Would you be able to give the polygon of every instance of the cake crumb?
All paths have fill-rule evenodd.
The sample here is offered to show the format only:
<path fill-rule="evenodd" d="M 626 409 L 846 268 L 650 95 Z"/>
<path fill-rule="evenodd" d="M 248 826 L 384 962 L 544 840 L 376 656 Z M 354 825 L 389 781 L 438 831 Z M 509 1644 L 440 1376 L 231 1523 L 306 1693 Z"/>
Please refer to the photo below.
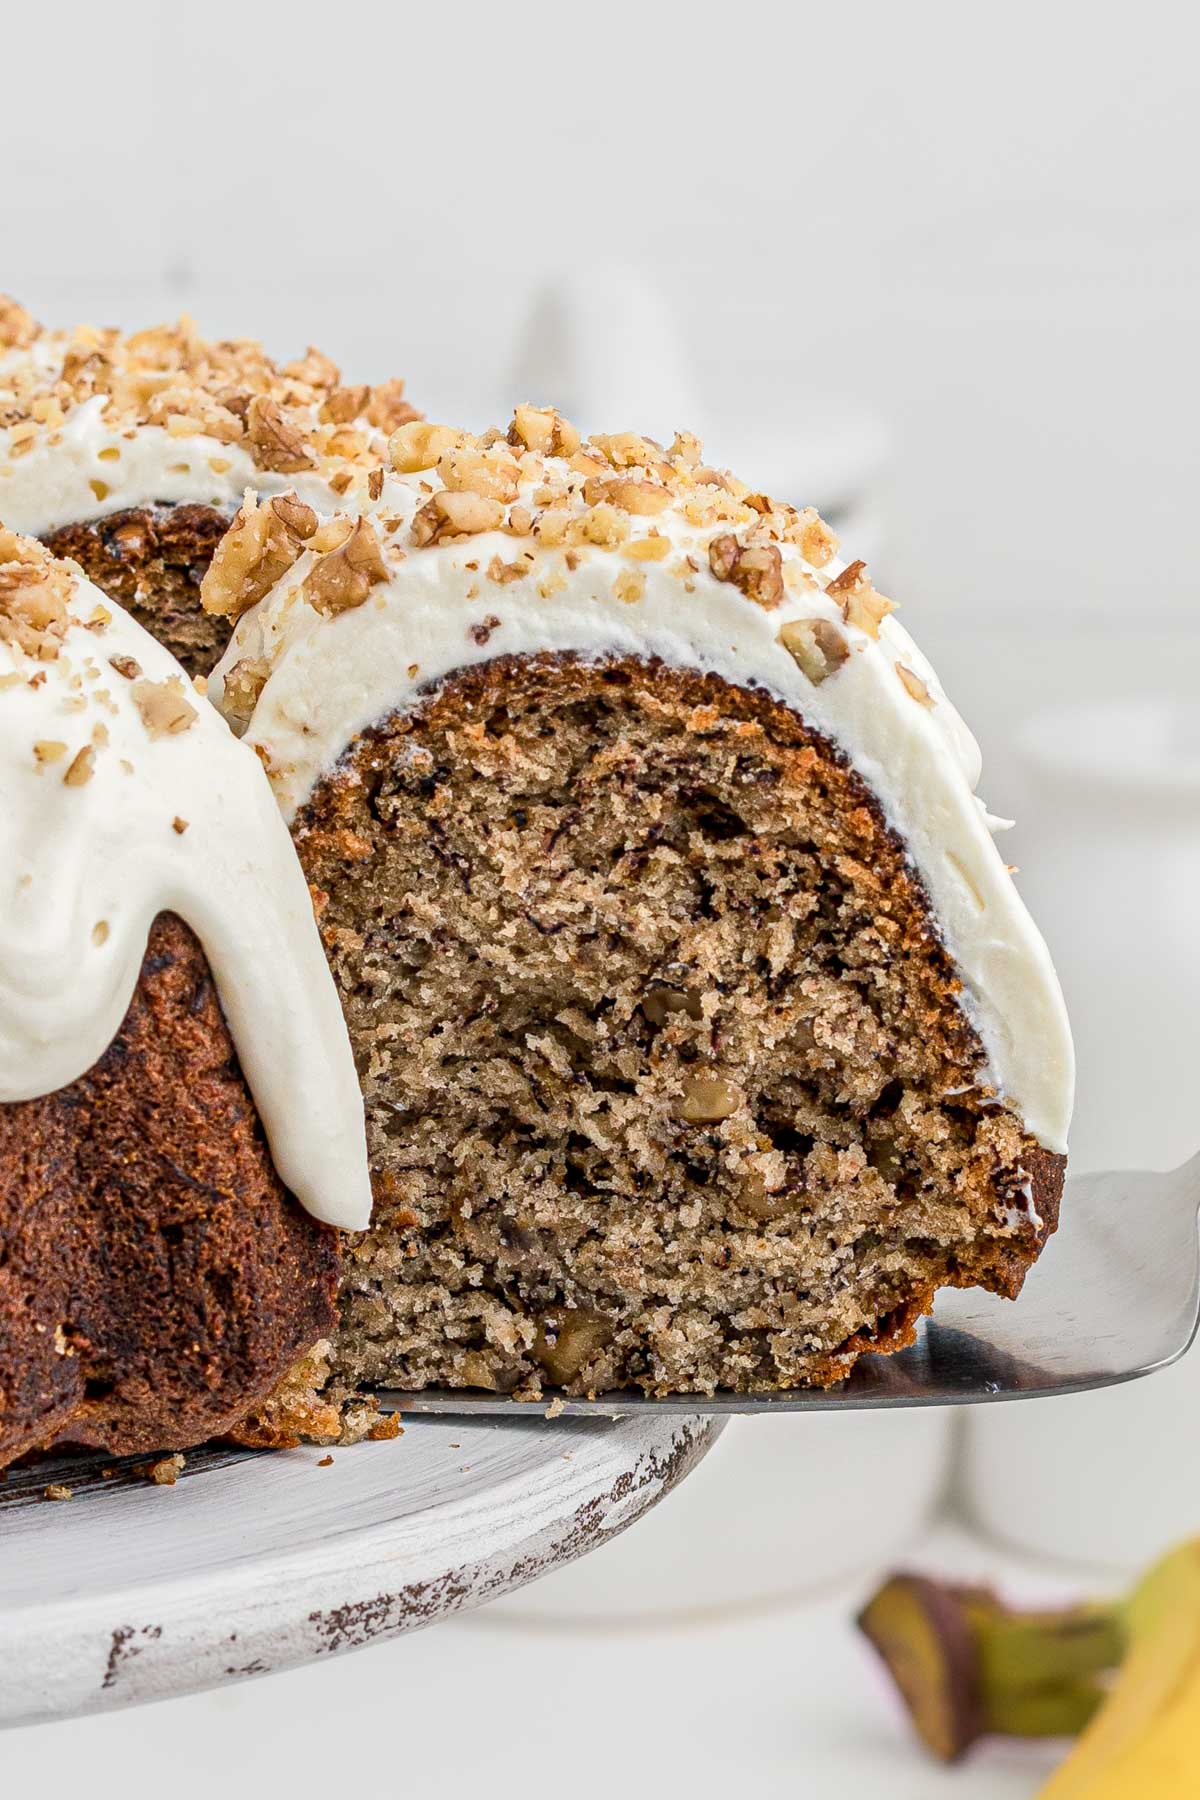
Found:
<path fill-rule="evenodd" d="M 323 1468 L 333 1465 L 335 1458 L 328 1454 L 318 1460 L 316 1466 Z"/>
<path fill-rule="evenodd" d="M 174 1486 L 185 1465 L 185 1457 L 181 1454 L 175 1453 L 137 1466 L 133 1472 L 142 1478 L 156 1485 L 165 1486 Z"/>
<path fill-rule="evenodd" d="M 44 1489 L 44 1498 L 49 1501 L 67 1501 L 73 1499 L 74 1491 L 71 1487 L 57 1483 L 51 1483 Z"/>

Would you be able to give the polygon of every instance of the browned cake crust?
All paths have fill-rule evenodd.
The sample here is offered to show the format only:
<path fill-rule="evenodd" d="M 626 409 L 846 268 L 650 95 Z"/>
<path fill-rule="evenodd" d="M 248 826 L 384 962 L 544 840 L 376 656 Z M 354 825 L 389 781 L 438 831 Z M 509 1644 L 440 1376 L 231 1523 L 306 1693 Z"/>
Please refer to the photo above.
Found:
<path fill-rule="evenodd" d="M 117 1454 L 186 1447 L 232 1427 L 333 1324 L 339 1264 L 337 1235 L 305 1214 L 279 1183 L 220 1008 L 206 958 L 191 931 L 173 915 L 160 915 L 152 928 L 138 986 L 120 1032 L 101 1060 L 74 1084 L 46 1098 L 0 1107 L 0 1464 L 53 1442 L 93 1446 Z"/>
<path fill-rule="evenodd" d="M 1056 1221 L 1065 1160 L 1041 1150 L 984 1080 L 982 1049 L 959 1004 L 960 985 L 911 862 L 868 789 L 827 740 L 765 694 L 655 664 L 544 657 L 499 660 L 446 681 L 420 709 L 364 733 L 314 793 L 295 826 L 364 1084 L 376 1201 L 372 1230 L 349 1245 L 334 1369 L 347 1381 L 480 1386 L 534 1397 L 541 1392 L 767 1390 L 838 1380 L 862 1351 L 902 1347 L 940 1286 L 981 1284 L 1012 1296 Z"/>
<path fill-rule="evenodd" d="M 74 558 L 93 582 L 128 611 L 178 658 L 190 675 L 208 675 L 223 652 L 229 635 L 229 621 L 203 611 L 199 589 L 216 547 L 228 527 L 231 516 L 208 506 L 188 503 L 123 510 L 95 522 L 71 524 L 49 535 L 44 541 L 55 556 Z"/>

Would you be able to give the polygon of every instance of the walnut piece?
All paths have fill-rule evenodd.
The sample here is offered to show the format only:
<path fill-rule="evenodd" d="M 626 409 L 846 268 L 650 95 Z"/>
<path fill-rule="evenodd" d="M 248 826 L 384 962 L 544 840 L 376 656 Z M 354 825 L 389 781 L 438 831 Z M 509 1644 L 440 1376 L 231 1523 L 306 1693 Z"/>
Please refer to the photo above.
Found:
<path fill-rule="evenodd" d="M 848 660 L 849 648 L 842 634 L 832 622 L 824 619 L 800 619 L 783 624 L 778 635 L 780 641 L 810 682 L 817 686 L 838 670 Z"/>
<path fill-rule="evenodd" d="M 504 508 L 500 502 L 474 493 L 443 490 L 434 494 L 415 514 L 412 523 L 412 542 L 420 548 L 457 535 L 472 535 L 496 529 L 503 524 Z"/>
<path fill-rule="evenodd" d="M 177 734 L 189 729 L 199 715 L 186 695 L 183 683 L 178 676 L 170 676 L 160 681 L 140 680 L 131 685 L 130 693 L 148 734 L 152 740 L 167 735 Z"/>
<path fill-rule="evenodd" d="M 91 780 L 94 773 L 95 752 L 92 746 L 88 745 L 79 750 L 64 773 L 63 784 L 72 787 L 82 786 Z"/>
<path fill-rule="evenodd" d="M 397 378 L 390 378 L 372 388 L 366 410 L 366 417 L 369 423 L 381 431 L 391 434 L 407 423 L 421 418 L 419 411 L 404 399 L 404 382 Z"/>
<path fill-rule="evenodd" d="M 892 602 L 877 593 L 869 580 L 864 561 L 856 560 L 826 586 L 825 593 L 841 605 L 844 619 L 850 625 L 862 630 L 873 639 L 878 639 L 880 625 L 885 617 L 895 609 Z"/>
<path fill-rule="evenodd" d="M 463 492 L 506 503 L 516 500 L 519 489 L 519 471 L 516 464 L 507 457 L 499 458 L 464 447 L 455 447 L 444 452 L 437 462 L 437 471 L 446 489 L 452 492 Z"/>
<path fill-rule="evenodd" d="M 838 539 L 813 508 L 807 508 L 799 515 L 794 527 L 794 539 L 798 544 L 802 556 L 813 568 L 824 568 L 838 550 Z"/>
<path fill-rule="evenodd" d="M 564 1385 L 577 1378 L 585 1367 L 612 1341 L 616 1331 L 612 1321 L 596 1310 L 583 1308 L 562 1308 L 542 1314 L 532 1354 L 555 1385 Z"/>
<path fill-rule="evenodd" d="M 687 1123 L 701 1124 L 716 1123 L 730 1117 L 738 1110 L 742 1097 L 737 1088 L 724 1079 L 690 1073 L 684 1078 L 682 1095 L 678 1108 L 678 1116 Z"/>
<path fill-rule="evenodd" d="M 933 697 L 926 683 L 904 664 L 896 663 L 896 670 L 902 684 L 913 699 L 927 709 L 932 709 L 934 702 Z"/>
<path fill-rule="evenodd" d="M 305 430 L 295 414 L 289 414 L 275 401 L 263 395 L 255 395 L 249 402 L 246 415 L 246 435 L 256 465 L 261 469 L 284 473 L 293 473 L 313 467 L 315 459 L 308 445 Z"/>
<path fill-rule="evenodd" d="M 72 591 L 72 578 L 64 566 L 55 562 L 40 544 L 0 527 L 0 642 L 8 642 L 39 661 L 55 660 L 71 623 L 67 603 Z"/>
<path fill-rule="evenodd" d="M 431 424 L 424 421 L 415 421 L 400 425 L 389 438 L 389 456 L 392 468 L 399 473 L 415 473 L 435 468 L 443 454 L 463 441 L 463 434 L 449 427 Z"/>
<path fill-rule="evenodd" d="M 244 658 L 235 663 L 224 679 L 223 687 L 222 710 L 237 735 L 242 735 L 248 725 L 263 689 L 270 675 L 270 666 L 264 659 Z"/>
<path fill-rule="evenodd" d="M 362 605 L 373 586 L 387 580 L 389 573 L 376 532 L 367 519 L 360 516 L 345 540 L 315 563 L 302 584 L 303 595 L 315 609 L 327 615 L 342 613 Z"/>
<path fill-rule="evenodd" d="M 29 312 L 11 297 L 0 293 L 0 348 L 9 349 L 26 348 L 39 334 L 40 328 Z"/>
<path fill-rule="evenodd" d="M 517 405 L 507 436 L 510 444 L 523 447 L 540 455 L 569 457 L 580 448 L 581 436 L 577 429 L 552 408 L 543 409 L 527 405 Z"/>
<path fill-rule="evenodd" d="M 749 598 L 765 608 L 772 609 L 780 604 L 784 596 L 781 552 L 775 543 L 742 545 L 732 532 L 715 537 L 709 544 L 709 566 L 716 579 L 733 583 Z"/>
<path fill-rule="evenodd" d="M 201 603 L 209 613 L 236 619 L 262 598 L 291 568 L 319 528 L 316 513 L 293 494 L 284 494 L 258 505 L 249 500 L 236 515 L 230 529 L 221 540 L 201 584 Z"/>

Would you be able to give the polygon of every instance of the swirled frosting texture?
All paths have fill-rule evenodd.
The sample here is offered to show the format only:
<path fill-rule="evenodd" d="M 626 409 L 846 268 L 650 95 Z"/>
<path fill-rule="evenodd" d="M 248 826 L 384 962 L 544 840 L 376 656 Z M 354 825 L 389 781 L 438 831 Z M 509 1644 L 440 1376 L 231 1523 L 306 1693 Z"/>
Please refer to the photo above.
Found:
<path fill-rule="evenodd" d="M 362 1228 L 370 1217 L 370 1195 L 361 1097 L 340 1009 L 295 853 L 258 760 L 193 689 L 170 654 L 69 564 L 53 562 L 38 545 L 0 530 L 0 1103 L 29 1099 L 68 1086 L 98 1060 L 115 1036 L 136 986 L 151 922 L 163 910 L 182 916 L 202 943 L 280 1177 L 312 1215 L 343 1228 Z"/>
<path fill-rule="evenodd" d="M 845 565 L 817 515 L 779 506 L 700 462 L 699 445 L 682 436 L 667 450 L 632 435 L 584 442 L 556 415 L 520 408 L 510 432 L 474 439 L 437 427 L 408 425 L 393 438 L 392 464 L 357 523 L 291 517 L 291 552 L 251 505 L 228 536 L 210 575 L 210 603 L 232 613 L 249 601 L 209 690 L 264 760 L 285 815 L 291 817 L 362 729 L 418 700 L 451 672 L 501 656 L 563 651 L 591 659 L 631 655 L 716 673 L 734 684 L 763 687 L 829 737 L 866 781 L 906 846 L 964 984 L 963 1004 L 983 1043 L 991 1081 L 1046 1149 L 1064 1151 L 1073 1095 L 1073 1050 L 1063 999 L 1049 954 L 992 839 L 997 826 L 975 795 L 980 753 L 930 667 L 858 564 Z"/>

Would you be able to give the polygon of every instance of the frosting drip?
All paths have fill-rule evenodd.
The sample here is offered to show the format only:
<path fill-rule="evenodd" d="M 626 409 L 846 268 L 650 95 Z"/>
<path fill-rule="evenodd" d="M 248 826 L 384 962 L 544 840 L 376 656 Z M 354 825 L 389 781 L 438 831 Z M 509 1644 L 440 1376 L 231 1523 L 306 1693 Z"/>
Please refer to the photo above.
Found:
<path fill-rule="evenodd" d="M 75 570 L 7 532 L 0 534 L 0 1102 L 21 1101 L 64 1088 L 94 1064 L 112 1042 L 132 998 L 153 917 L 166 910 L 183 917 L 202 943 L 280 1177 L 313 1216 L 344 1228 L 365 1228 L 371 1205 L 361 1098 L 339 1004 L 295 854 L 257 757 L 192 688 L 170 654 Z"/>

